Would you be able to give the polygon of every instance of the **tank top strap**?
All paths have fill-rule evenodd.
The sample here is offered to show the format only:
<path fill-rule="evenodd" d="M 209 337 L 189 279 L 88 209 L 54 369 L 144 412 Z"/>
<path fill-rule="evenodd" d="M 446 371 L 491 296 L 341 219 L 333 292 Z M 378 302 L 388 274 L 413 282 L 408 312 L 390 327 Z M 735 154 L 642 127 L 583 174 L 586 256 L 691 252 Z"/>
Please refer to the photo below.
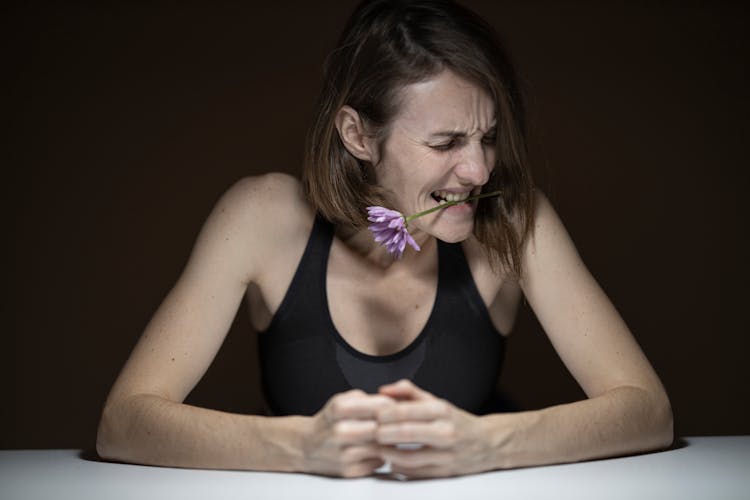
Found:
<path fill-rule="evenodd" d="M 330 248 L 334 234 L 334 229 L 333 225 L 317 213 L 304 251 L 288 289 L 266 332 L 262 333 L 261 337 L 273 331 L 277 341 L 283 341 L 282 337 L 287 333 L 295 337 L 321 335 L 320 328 L 310 328 L 310 324 L 306 322 L 312 319 L 318 320 L 316 324 L 323 324 L 325 318 L 323 314 L 325 303 L 320 284 L 325 284 L 325 275 Z M 306 318 L 301 324 L 297 324 L 301 318 Z M 278 328 L 281 324 L 285 324 L 285 328 Z M 304 315 L 297 314 L 304 310 Z M 319 317 L 313 319 L 310 315 Z"/>
<path fill-rule="evenodd" d="M 458 305 L 471 308 L 474 316 L 494 329 L 485 304 L 477 288 L 461 243 L 448 243 L 438 240 L 439 258 L 439 281 L 438 297 L 441 307 L 435 308 L 443 315 L 436 320 L 452 323 L 454 321 L 446 316 L 451 316 L 452 307 Z"/>

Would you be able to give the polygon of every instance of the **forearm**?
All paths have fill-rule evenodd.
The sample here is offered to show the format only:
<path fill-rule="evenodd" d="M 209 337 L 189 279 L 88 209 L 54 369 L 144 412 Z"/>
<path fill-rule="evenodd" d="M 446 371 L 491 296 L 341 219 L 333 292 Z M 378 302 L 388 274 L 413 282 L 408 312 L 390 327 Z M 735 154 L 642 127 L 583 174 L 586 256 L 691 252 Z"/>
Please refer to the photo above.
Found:
<path fill-rule="evenodd" d="M 667 398 L 661 393 L 651 393 L 635 387 L 620 387 L 593 398 L 569 404 L 556 406 L 537 411 L 490 415 L 483 418 L 492 441 L 494 453 L 493 460 L 497 468 L 506 468 L 569 462 L 642 452 L 669 446 L 673 438 L 671 409 Z"/>
<path fill-rule="evenodd" d="M 97 450 L 103 458 L 152 465 L 200 468 L 262 470 L 271 471 L 299 471 L 302 467 L 301 434 L 305 426 L 306 417 L 269 417 L 233 414 L 176 403 L 154 395 L 139 395 L 108 405 L 103 414 L 97 437 Z"/>

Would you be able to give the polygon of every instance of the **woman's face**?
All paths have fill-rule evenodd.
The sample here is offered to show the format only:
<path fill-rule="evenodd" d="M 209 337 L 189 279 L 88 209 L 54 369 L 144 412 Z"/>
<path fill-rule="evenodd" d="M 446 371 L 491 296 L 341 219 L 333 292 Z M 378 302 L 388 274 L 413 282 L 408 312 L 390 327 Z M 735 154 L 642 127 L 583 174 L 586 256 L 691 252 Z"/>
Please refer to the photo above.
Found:
<path fill-rule="evenodd" d="M 483 90 L 447 69 L 432 79 L 407 86 L 403 89 L 401 109 L 391 124 L 389 134 L 383 149 L 383 156 L 374 168 L 377 183 L 388 191 L 389 205 L 407 216 L 439 205 L 439 199 L 462 199 L 480 192 L 495 165 L 495 108 L 492 98 Z M 476 202 L 456 205 L 413 220 L 408 227 L 416 238 L 421 231 L 447 242 L 461 241 L 470 236 L 473 230 Z"/>

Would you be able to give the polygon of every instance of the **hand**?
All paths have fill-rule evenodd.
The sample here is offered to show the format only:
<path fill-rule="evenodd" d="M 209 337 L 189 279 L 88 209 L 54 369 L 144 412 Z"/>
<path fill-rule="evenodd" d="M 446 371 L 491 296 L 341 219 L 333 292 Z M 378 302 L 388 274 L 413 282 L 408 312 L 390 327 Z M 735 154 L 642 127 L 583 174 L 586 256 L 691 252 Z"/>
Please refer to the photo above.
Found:
<path fill-rule="evenodd" d="M 311 418 L 311 427 L 303 439 L 303 449 L 306 472 L 351 478 L 370 475 L 384 463 L 381 457 L 381 446 L 376 442 L 377 426 L 376 417 L 379 411 L 396 404 L 392 399 L 384 395 L 370 395 L 358 389 L 334 395 L 319 412 Z"/>
<path fill-rule="evenodd" d="M 419 388 L 407 379 L 381 387 L 378 393 L 398 401 L 395 405 L 384 406 L 378 413 L 377 441 L 383 446 L 381 457 L 391 463 L 392 472 L 410 477 L 441 477 L 473 473 L 492 469 L 489 459 L 491 451 L 487 434 L 483 430 L 481 418 L 464 411 L 451 404 Z"/>

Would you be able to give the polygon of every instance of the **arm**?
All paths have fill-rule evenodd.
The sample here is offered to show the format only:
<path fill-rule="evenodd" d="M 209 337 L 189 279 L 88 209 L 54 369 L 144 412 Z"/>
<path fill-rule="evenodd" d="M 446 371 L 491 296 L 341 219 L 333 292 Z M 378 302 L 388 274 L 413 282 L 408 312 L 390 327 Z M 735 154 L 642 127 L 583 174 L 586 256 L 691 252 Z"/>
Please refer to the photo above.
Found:
<path fill-rule="evenodd" d="M 258 450 L 263 447 L 262 436 L 287 435 L 282 429 L 291 423 L 280 420 L 270 423 L 256 417 L 234 415 L 187 406 L 181 403 L 204 374 L 221 346 L 242 299 L 249 281 L 257 278 L 257 263 L 265 257 L 263 245 L 252 245 L 252 236 L 263 234 L 262 218 L 256 215 L 269 208 L 265 191 L 277 188 L 273 179 L 256 178 L 241 180 L 220 199 L 201 230 L 186 268 L 147 326 L 111 391 L 104 409 L 97 437 L 97 450 L 105 458 L 149 464 L 203 467 L 236 467 L 259 464 L 246 450 Z M 267 465 L 275 467 L 293 467 L 294 454 L 282 458 L 279 453 L 279 463 Z M 289 450 L 294 443 L 279 442 L 280 447 Z M 264 432 L 253 432 L 259 425 Z"/>
<path fill-rule="evenodd" d="M 274 471 L 299 471 L 303 469 L 303 456 L 301 443 L 308 423 L 306 417 L 289 417 L 271 418 L 259 416 L 233 414 L 186 405 L 155 394 L 135 394 L 123 399 L 116 399 L 108 403 L 103 414 L 97 437 L 97 451 L 104 459 L 152 465 L 198 468 L 263 470 Z"/>
<path fill-rule="evenodd" d="M 617 311 L 582 262 L 569 236 L 550 203 L 541 193 L 538 197 L 534 231 L 524 251 L 524 273 L 520 284 L 528 301 L 561 359 L 589 398 L 583 401 L 515 415 L 497 415 L 486 418 L 494 437 L 503 435 L 504 449 L 499 463 L 512 466 L 573 461 L 645 451 L 668 446 L 673 440 L 671 407 L 661 382 Z M 510 434 L 501 431 L 510 423 Z"/>
<path fill-rule="evenodd" d="M 289 240 L 305 230 L 299 226 L 300 215 L 304 210 L 296 181 L 286 177 L 274 175 L 241 180 L 220 199 L 201 231 L 186 268 L 149 323 L 109 394 L 100 422 L 97 438 L 97 451 L 103 458 L 136 463 L 183 467 L 322 472 L 339 475 L 364 475 L 381 464 L 371 446 L 363 445 L 373 440 L 374 422 L 356 425 L 352 420 L 371 418 L 375 408 L 387 401 L 384 397 L 374 398 L 355 393 L 336 396 L 316 417 L 269 417 L 233 414 L 190 406 L 182 403 L 213 360 L 229 329 L 249 282 L 262 282 L 267 263 L 289 246 Z M 342 453 L 343 448 L 355 448 L 347 454 Z"/>
<path fill-rule="evenodd" d="M 386 448 L 384 456 L 393 462 L 394 470 L 413 476 L 438 476 L 470 473 L 485 470 L 575 461 L 644 451 L 668 446 L 672 441 L 672 416 L 668 398 L 657 376 L 614 307 L 585 267 L 562 224 L 546 198 L 539 194 L 534 231 L 524 250 L 524 273 L 520 285 L 560 357 L 590 399 L 536 411 L 482 416 L 471 415 L 405 382 L 384 387 L 380 392 L 406 402 L 380 412 L 379 442 L 385 445 L 414 441 L 428 444 L 426 449 L 415 451 Z"/>
<path fill-rule="evenodd" d="M 108 403 L 101 421 L 97 441 L 97 451 L 103 458 L 134 463 L 178 467 L 314 473 L 334 476 L 357 477 L 369 475 L 383 464 L 375 439 L 377 410 L 394 403 L 384 396 L 371 396 L 355 390 L 333 396 L 324 408 L 314 416 L 269 417 L 233 414 L 190 406 L 154 394 L 138 394 Z"/>

